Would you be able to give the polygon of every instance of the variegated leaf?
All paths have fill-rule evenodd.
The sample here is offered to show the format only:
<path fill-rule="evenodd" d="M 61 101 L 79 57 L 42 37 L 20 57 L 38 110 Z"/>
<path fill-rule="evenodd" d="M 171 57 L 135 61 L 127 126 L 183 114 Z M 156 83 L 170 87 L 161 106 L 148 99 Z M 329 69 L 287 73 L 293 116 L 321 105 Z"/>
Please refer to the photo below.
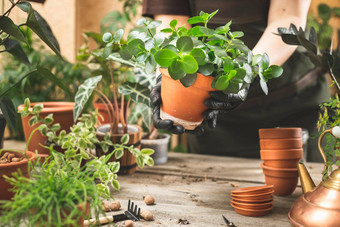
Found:
<path fill-rule="evenodd" d="M 142 103 L 137 103 L 131 112 L 129 116 L 128 122 L 132 124 L 137 124 L 140 118 L 142 118 L 142 120 L 143 126 L 144 126 L 149 130 L 150 130 L 152 123 L 152 108 Z"/>
<path fill-rule="evenodd" d="M 121 94 L 128 95 L 129 95 L 134 102 L 139 103 L 143 103 L 148 106 L 150 106 L 150 90 L 146 87 L 137 83 L 127 82 L 125 82 L 120 86 L 118 90 Z"/>
<path fill-rule="evenodd" d="M 81 113 L 85 105 L 91 96 L 93 91 L 97 85 L 98 83 L 102 78 L 102 76 L 100 75 L 95 77 L 89 78 L 86 80 L 85 80 L 83 84 L 79 86 L 79 88 L 75 96 L 75 104 L 73 112 L 74 123 L 77 119 Z"/>

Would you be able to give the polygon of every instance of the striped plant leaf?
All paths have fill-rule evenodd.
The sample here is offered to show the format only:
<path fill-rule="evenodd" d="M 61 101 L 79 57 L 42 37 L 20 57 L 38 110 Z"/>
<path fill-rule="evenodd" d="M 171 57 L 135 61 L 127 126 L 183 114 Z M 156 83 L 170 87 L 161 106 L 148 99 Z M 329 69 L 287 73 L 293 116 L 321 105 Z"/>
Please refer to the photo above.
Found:
<path fill-rule="evenodd" d="M 98 83 L 102 78 L 102 76 L 100 75 L 95 77 L 89 78 L 88 79 L 84 81 L 84 83 L 80 85 L 78 90 L 75 96 L 75 105 L 73 111 L 73 115 L 74 121 L 75 123 L 77 119 L 81 113 L 85 105 L 91 96 L 94 90 Z"/>
<path fill-rule="evenodd" d="M 118 90 L 121 94 L 128 95 L 130 96 L 132 100 L 136 103 L 143 103 L 148 106 L 151 106 L 150 101 L 150 89 L 140 84 L 136 83 L 129 82 L 125 82 L 120 86 Z"/>
<path fill-rule="evenodd" d="M 136 104 L 131 112 L 129 116 L 128 122 L 131 124 L 137 124 L 140 118 L 142 118 L 142 120 L 143 126 L 150 130 L 152 123 L 152 109 L 148 106 L 142 103 L 136 103 Z"/>

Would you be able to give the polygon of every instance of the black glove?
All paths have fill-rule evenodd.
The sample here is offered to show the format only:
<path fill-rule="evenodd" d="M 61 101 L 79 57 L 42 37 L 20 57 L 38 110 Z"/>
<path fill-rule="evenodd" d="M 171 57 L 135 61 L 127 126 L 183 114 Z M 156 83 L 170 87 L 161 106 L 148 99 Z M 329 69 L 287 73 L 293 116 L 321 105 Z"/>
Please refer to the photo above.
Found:
<path fill-rule="evenodd" d="M 158 129 L 164 129 L 169 131 L 172 133 L 176 134 L 189 133 L 197 135 L 199 135 L 203 134 L 204 130 L 202 126 L 198 126 L 193 130 L 188 130 L 184 129 L 184 127 L 180 125 L 174 125 L 172 120 L 162 120 L 160 117 L 160 107 L 162 102 L 161 97 L 161 74 L 157 79 L 156 85 L 152 88 L 150 95 L 151 102 L 153 107 L 153 122 L 154 126 Z"/>
<path fill-rule="evenodd" d="M 227 113 L 235 109 L 241 104 L 243 103 L 247 96 L 249 88 L 249 84 L 246 87 L 241 90 L 236 94 L 230 94 L 226 95 L 221 91 L 214 91 L 210 92 L 210 94 L 211 98 L 207 99 L 204 104 L 209 108 L 209 109 L 204 112 L 203 114 L 204 118 L 204 122 L 206 122 L 210 128 L 215 128 L 216 126 L 217 120 L 219 116 Z"/>

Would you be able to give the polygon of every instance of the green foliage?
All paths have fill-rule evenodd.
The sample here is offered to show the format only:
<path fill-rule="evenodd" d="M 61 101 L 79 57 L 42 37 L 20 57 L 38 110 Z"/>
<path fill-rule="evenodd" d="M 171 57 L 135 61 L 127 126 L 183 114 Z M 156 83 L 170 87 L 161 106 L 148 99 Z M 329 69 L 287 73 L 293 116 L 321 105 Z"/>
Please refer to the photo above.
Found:
<path fill-rule="evenodd" d="M 331 45 L 331 38 L 333 33 L 333 29 L 331 25 L 329 25 L 329 20 L 332 18 L 339 18 L 340 16 L 340 8 L 338 7 L 331 8 L 327 3 L 323 3 L 319 5 L 318 4 L 318 8 L 317 15 L 314 15 L 310 13 L 308 15 L 307 25 L 310 27 L 314 27 L 315 30 L 317 34 L 318 40 L 318 47 L 321 49 L 328 49 Z M 315 17 L 317 16 L 320 18 L 319 19 Z"/>
<path fill-rule="evenodd" d="M 143 18 L 137 21 L 137 25 L 145 27 L 140 31 L 133 31 L 128 34 L 127 42 L 117 42 L 112 39 L 106 42 L 104 40 L 106 47 L 115 44 L 120 46 L 120 55 L 122 59 L 127 60 L 133 59 L 138 64 L 144 64 L 147 68 L 148 72 L 154 71 L 158 66 L 168 68 L 169 73 L 172 78 L 179 80 L 187 87 L 193 84 L 196 78 L 196 72 L 215 77 L 212 87 L 225 91 L 225 93 L 236 93 L 254 80 L 257 75 L 259 75 L 263 91 L 267 94 L 266 82 L 270 79 L 278 77 L 282 73 L 282 69 L 277 66 L 269 66 L 269 59 L 260 55 L 253 56 L 252 53 L 239 38 L 243 37 L 243 32 L 232 32 L 229 27 L 231 22 L 223 26 L 213 29 L 208 28 L 208 22 L 218 12 L 216 11 L 210 14 L 201 12 L 199 16 L 193 17 L 188 20 L 189 24 L 203 23 L 200 25 L 193 26 L 190 30 L 184 27 L 177 27 L 177 20 L 170 21 L 169 28 L 164 29 L 159 33 L 155 33 L 155 28 L 160 25 L 160 21 L 149 21 Z M 230 63 L 233 70 L 225 67 L 226 62 Z M 258 57 L 258 62 L 253 61 L 254 57 Z M 168 38 L 164 33 L 170 33 Z"/>
<path fill-rule="evenodd" d="M 326 130 L 340 125 L 340 101 L 337 93 L 334 98 L 330 98 L 330 100 L 320 105 L 320 110 L 318 122 L 317 127 L 320 133 Z M 333 159 L 340 157 L 340 139 L 335 137 L 330 134 L 326 134 L 326 140 L 325 144 L 323 148 L 325 152 L 327 161 L 327 168 L 323 174 L 325 178 L 331 172 L 333 168 L 333 164 L 339 166 L 340 162 Z"/>

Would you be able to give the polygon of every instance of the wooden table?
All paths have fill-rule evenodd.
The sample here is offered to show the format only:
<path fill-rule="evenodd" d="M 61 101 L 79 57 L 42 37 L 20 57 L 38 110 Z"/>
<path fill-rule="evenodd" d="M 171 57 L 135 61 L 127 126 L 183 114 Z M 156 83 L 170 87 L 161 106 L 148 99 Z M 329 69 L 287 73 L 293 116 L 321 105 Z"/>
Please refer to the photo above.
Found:
<path fill-rule="evenodd" d="M 239 227 L 248 226 L 281 226 L 290 226 L 287 216 L 287 214 L 292 204 L 302 193 L 299 186 L 292 195 L 285 197 L 274 196 L 274 208 L 269 215 L 261 217 L 248 217 L 237 214 L 230 205 L 230 194 L 231 190 L 235 189 L 235 184 L 239 187 L 244 187 L 260 185 L 264 185 L 264 176 L 260 167 L 261 160 L 241 158 L 223 157 L 206 155 L 186 154 L 169 152 L 169 161 L 165 164 L 152 167 L 146 167 L 131 175 L 120 175 L 118 179 L 121 185 L 121 189 L 119 192 L 115 191 L 112 194 L 115 199 L 121 202 L 123 210 L 127 208 L 127 200 L 130 199 L 143 209 L 146 209 L 152 212 L 155 220 L 150 222 L 142 221 L 134 223 L 134 227 L 145 226 L 180 226 L 185 225 L 197 227 L 226 226 L 222 218 L 222 214 Z M 321 179 L 322 163 L 307 163 L 306 165 L 317 186 Z M 143 200 L 143 196 L 151 194 L 156 199 L 156 205 L 150 206 L 146 206 Z M 5 141 L 5 147 L 22 148 L 24 144 L 10 141 Z M 107 214 L 115 214 L 115 212 L 111 212 Z"/>

